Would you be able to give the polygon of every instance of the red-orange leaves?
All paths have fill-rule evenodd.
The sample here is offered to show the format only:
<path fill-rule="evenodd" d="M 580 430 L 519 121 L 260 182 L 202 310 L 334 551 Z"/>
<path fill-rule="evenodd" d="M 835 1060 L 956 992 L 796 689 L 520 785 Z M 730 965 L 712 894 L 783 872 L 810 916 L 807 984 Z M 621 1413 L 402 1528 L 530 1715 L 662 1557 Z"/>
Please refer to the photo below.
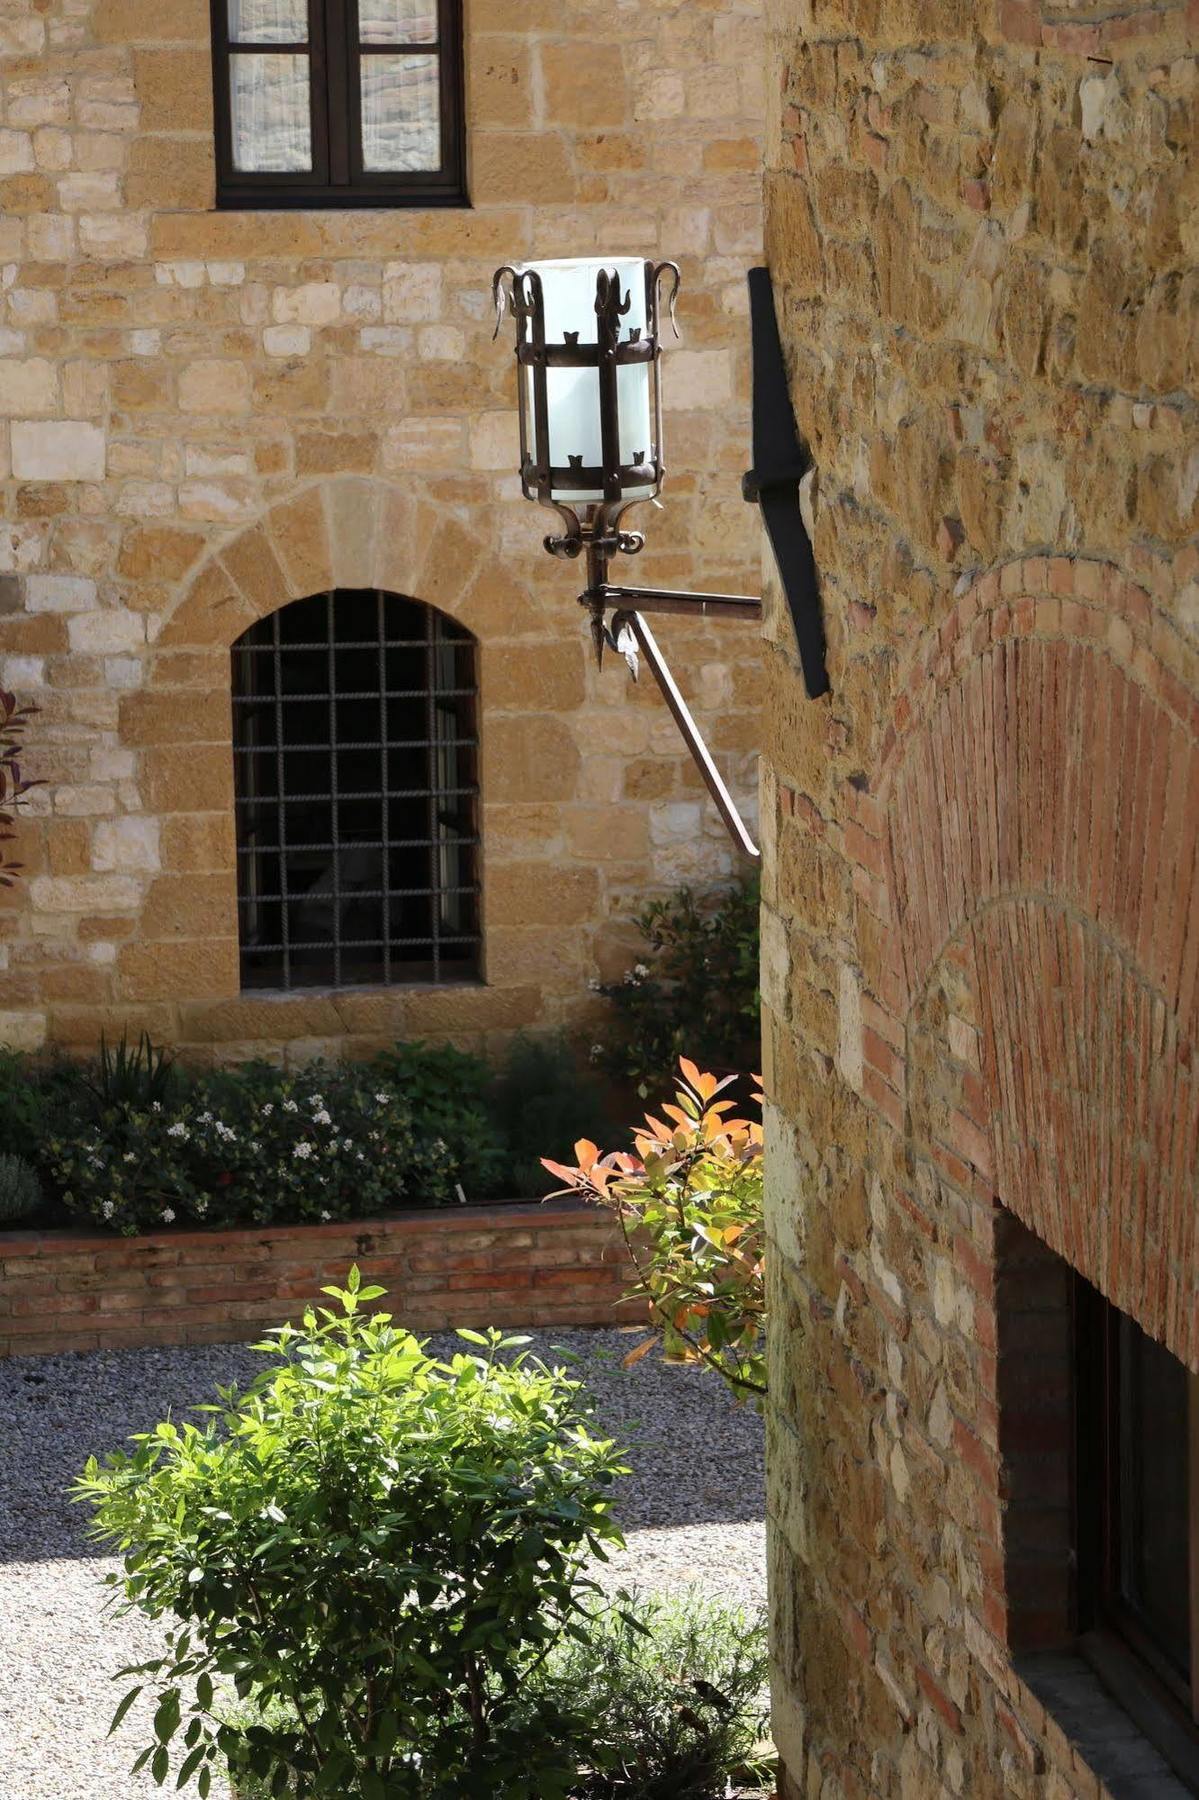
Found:
<path fill-rule="evenodd" d="M 604 1156 L 587 1140 L 574 1146 L 579 1166 L 570 1168 L 546 1160 L 545 1167 L 575 1190 L 618 1211 L 637 1273 L 634 1291 L 646 1298 L 651 1320 L 662 1330 L 669 1358 L 702 1362 L 720 1372 L 740 1397 L 761 1400 L 766 1388 L 764 1344 L 765 1308 L 761 1124 L 730 1115 L 736 1103 L 716 1098 L 736 1077 L 719 1080 L 685 1057 L 680 1060 L 681 1082 L 673 1102 L 660 1107 L 661 1117 L 649 1113 L 634 1135 L 637 1158 L 614 1152 Z M 629 1355 L 625 1364 L 638 1360 L 656 1340 L 651 1339 Z"/>

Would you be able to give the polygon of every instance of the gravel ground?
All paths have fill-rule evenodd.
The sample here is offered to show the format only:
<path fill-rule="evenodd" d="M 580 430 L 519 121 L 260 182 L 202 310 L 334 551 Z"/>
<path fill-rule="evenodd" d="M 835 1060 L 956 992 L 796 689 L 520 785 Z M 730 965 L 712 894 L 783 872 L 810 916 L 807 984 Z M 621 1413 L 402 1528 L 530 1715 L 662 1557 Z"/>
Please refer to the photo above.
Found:
<path fill-rule="evenodd" d="M 133 1800 L 159 1792 L 146 1772 L 134 1780 L 127 1773 L 134 1749 L 149 1740 L 147 1709 L 137 1709 L 112 1741 L 104 1737 L 119 1690 L 107 1678 L 121 1666 L 157 1654 L 156 1631 L 136 1618 L 104 1621 L 102 1577 L 113 1566 L 84 1535 L 88 1515 L 63 1493 L 89 1453 L 119 1447 L 128 1435 L 211 1397 L 214 1383 L 249 1380 L 259 1362 L 244 1346 L 232 1345 L 13 1359 L 0 1364 L 0 1800 Z M 622 1486 L 618 1510 L 629 1548 L 604 1571 L 604 1580 L 664 1593 L 701 1582 L 706 1591 L 753 1605 L 765 1602 L 763 1435 L 756 1414 L 735 1408 L 718 1380 L 697 1371 L 667 1367 L 653 1354 L 626 1372 L 619 1359 L 639 1336 L 626 1330 L 535 1333 L 533 1348 L 545 1356 L 556 1345 L 580 1358 L 605 1429 L 630 1448 L 633 1473 Z"/>

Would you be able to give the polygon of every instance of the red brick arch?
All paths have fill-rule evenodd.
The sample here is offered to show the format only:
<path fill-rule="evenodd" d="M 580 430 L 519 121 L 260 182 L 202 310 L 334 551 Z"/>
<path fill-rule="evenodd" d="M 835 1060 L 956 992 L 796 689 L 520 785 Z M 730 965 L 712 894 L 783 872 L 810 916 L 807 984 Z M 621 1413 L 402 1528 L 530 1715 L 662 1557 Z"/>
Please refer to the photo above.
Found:
<path fill-rule="evenodd" d="M 1014 563 L 971 588 L 915 659 L 886 739 L 873 799 L 858 810 L 879 837 L 877 905 L 889 930 L 888 1010 L 905 1033 L 934 972 L 950 957 L 964 969 L 976 995 L 981 1071 L 959 1123 L 948 1172 L 996 1193 L 1027 1226 L 1188 1361 L 1199 1365 L 1199 1298 L 1194 1285 L 1196 1214 L 1199 1209 L 1199 870 L 1199 710 L 1194 656 L 1140 589 L 1107 565 L 1037 557 Z M 898 1033 L 872 1078 L 907 1091 Z"/>

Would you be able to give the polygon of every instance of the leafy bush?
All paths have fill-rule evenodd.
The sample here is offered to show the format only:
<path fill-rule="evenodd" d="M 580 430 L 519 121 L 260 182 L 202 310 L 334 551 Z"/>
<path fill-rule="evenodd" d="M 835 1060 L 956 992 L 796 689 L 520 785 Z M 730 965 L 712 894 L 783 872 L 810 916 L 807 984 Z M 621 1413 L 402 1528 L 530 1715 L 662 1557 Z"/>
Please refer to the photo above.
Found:
<path fill-rule="evenodd" d="M 773 1761 L 767 1740 L 769 1656 L 764 1618 L 707 1600 L 697 1593 L 683 1600 L 634 1601 L 630 1608 L 607 1610 L 582 1638 L 562 1640 L 530 1686 L 533 1717 L 543 1696 L 563 1704 L 568 1695 L 584 1727 L 573 1748 L 579 1772 L 571 1791 L 573 1800 L 724 1800 L 731 1787 L 767 1785 Z"/>
<path fill-rule="evenodd" d="M 764 1617 L 709 1600 L 697 1592 L 679 1600 L 637 1599 L 598 1611 L 577 1636 L 563 1635 L 525 1682 L 521 1699 L 525 1743 L 539 1743 L 549 1728 L 566 1731 L 571 1800 L 724 1800 L 731 1791 L 770 1786 L 776 1758 L 768 1741 L 768 1648 Z M 269 1800 L 269 1788 L 252 1776 L 238 1780 L 238 1800 Z M 253 1712 L 245 1714 L 246 1725 L 260 1722 Z"/>
<path fill-rule="evenodd" d="M 490 1095 L 494 1130 L 503 1148 L 508 1193 L 513 1196 L 542 1195 L 547 1187 L 542 1160 L 545 1151 L 565 1156 L 578 1137 L 602 1131 L 606 1122 L 606 1097 L 593 1072 L 586 1068 L 568 1043 L 560 1038 L 540 1039 L 518 1036 L 511 1044 L 495 1078 Z"/>
<path fill-rule="evenodd" d="M 762 1127 L 728 1115 L 734 1103 L 716 1098 L 736 1077 L 718 1081 L 684 1057 L 675 1104 L 663 1106 L 666 1121 L 647 1114 L 645 1128 L 635 1133 L 636 1156 L 618 1152 L 602 1156 L 593 1142 L 582 1140 L 574 1146 L 578 1164 L 570 1167 L 546 1159 L 546 1168 L 585 1196 L 618 1212 L 636 1271 L 634 1292 L 647 1300 L 652 1321 L 663 1331 L 669 1359 L 701 1362 L 719 1372 L 739 1398 L 761 1402 L 766 1392 L 765 1330 L 766 1312 Z M 652 1337 L 625 1358 L 630 1363 L 654 1346 Z"/>
<path fill-rule="evenodd" d="M 195 1778 L 204 1797 L 223 1755 L 237 1780 L 251 1772 L 273 1792 L 367 1800 L 549 1799 L 569 1794 L 568 1730 L 545 1711 L 546 1734 L 530 1743 L 524 1732 L 523 1686 L 564 1632 L 578 1633 L 593 1586 L 582 1573 L 587 1556 L 620 1539 L 609 1514 L 611 1482 L 624 1469 L 612 1445 L 596 1437 L 579 1383 L 520 1355 L 509 1365 L 499 1355 L 525 1340 L 462 1333 L 477 1350 L 438 1363 L 382 1313 L 368 1318 L 359 1309 L 384 1290 L 360 1287 L 355 1268 L 344 1291 L 328 1288 L 338 1307 L 306 1311 L 302 1329 L 284 1326 L 263 1346 L 274 1362 L 244 1395 L 223 1389 L 204 1426 L 164 1424 L 135 1440 L 136 1453 L 89 1461 L 75 1492 L 96 1508 L 92 1534 L 123 1551 L 125 1609 L 172 1621 L 166 1656 L 120 1673 L 140 1679 L 116 1708 L 114 1729 L 146 1682 L 157 1694 L 153 1740 L 135 1762 L 163 1782 L 177 1734 L 186 1750 L 178 1785 Z M 255 1704 L 261 1723 L 224 1722 L 213 1710 L 222 1678 Z"/>
<path fill-rule="evenodd" d="M 41 1209 L 43 1196 L 36 1169 L 21 1156 L 0 1153 L 0 1228 L 28 1219 Z"/>
<path fill-rule="evenodd" d="M 468 1199 L 475 1200 L 500 1193 L 505 1185 L 505 1157 L 502 1139 L 497 1137 L 496 1122 L 489 1112 L 489 1089 L 493 1075 L 484 1060 L 449 1046 L 415 1042 L 398 1044 L 378 1058 L 376 1066 L 386 1073 L 403 1097 L 419 1143 L 440 1140 L 450 1146 L 455 1166 L 455 1184 L 460 1185 Z"/>
<path fill-rule="evenodd" d="M 517 1040 L 497 1075 L 481 1060 L 449 1047 L 404 1043 L 361 1066 L 316 1064 L 293 1074 L 261 1061 L 214 1073 L 188 1074 L 144 1035 L 132 1046 L 126 1036 L 91 1063 L 43 1062 L 0 1049 L 0 1144 L 18 1146 L 38 1170 L 53 1205 L 125 1234 L 176 1224 L 315 1222 L 370 1216 L 404 1205 L 438 1206 L 545 1191 L 540 1151 L 566 1155 L 577 1136 L 601 1132 L 606 1111 L 598 1082 L 563 1043 Z"/>
<path fill-rule="evenodd" d="M 412 1182 L 416 1195 L 428 1205 L 444 1204 L 453 1199 L 452 1168 L 444 1144 L 415 1145 L 406 1107 L 394 1088 L 378 1070 L 313 1065 L 293 1077 L 260 1064 L 235 1073 L 199 1079 L 174 1102 L 108 1106 L 96 1120 L 50 1142 L 49 1162 L 68 1210 L 128 1235 L 169 1224 L 294 1221 L 324 1222 L 370 1215 L 398 1205 Z"/>
<path fill-rule="evenodd" d="M 665 1070 L 675 1067 L 681 1054 L 693 1056 L 701 1066 L 726 1072 L 760 1067 L 759 919 L 760 891 L 757 875 L 701 899 L 686 887 L 645 907 L 635 920 L 647 944 L 647 956 L 635 964 L 621 982 L 600 989 L 613 1005 L 616 1019 L 600 1049 L 599 1061 L 616 1078 L 631 1080 L 643 1100 L 648 1098 Z"/>
<path fill-rule="evenodd" d="M 73 1129 L 92 1112 L 92 1100 L 86 1088 L 83 1067 L 64 1059 L 41 1061 L 11 1050 L 0 1048 L 0 1145 L 15 1147 L 48 1181 L 50 1173 L 47 1160 L 48 1141 L 62 1129 Z"/>

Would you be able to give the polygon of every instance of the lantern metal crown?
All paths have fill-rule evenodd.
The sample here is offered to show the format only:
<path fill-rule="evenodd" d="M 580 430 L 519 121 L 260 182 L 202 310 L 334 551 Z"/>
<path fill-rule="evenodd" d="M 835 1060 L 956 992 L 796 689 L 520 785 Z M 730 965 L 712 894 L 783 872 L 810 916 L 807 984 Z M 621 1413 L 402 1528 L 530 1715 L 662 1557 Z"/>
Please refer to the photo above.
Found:
<path fill-rule="evenodd" d="M 578 602 L 589 612 L 597 663 L 608 646 L 623 656 L 635 680 L 642 657 L 649 666 L 736 844 L 748 858 L 759 854 L 646 622 L 646 613 L 760 619 L 762 602 L 756 597 L 632 587 L 608 581 L 612 557 L 641 551 L 645 534 L 624 528 L 624 516 L 632 506 L 657 499 L 664 479 L 661 366 L 663 311 L 679 335 L 675 315 L 681 275 L 676 263 L 618 258 L 545 261 L 499 268 L 493 282 L 497 338 L 507 311 L 515 317 L 520 429 L 520 474 L 524 496 L 557 512 L 562 529 L 545 537 L 545 549 L 560 558 L 587 557 L 587 585 Z M 754 475 L 745 497 L 764 502 L 770 479 Z M 787 469 L 784 480 L 797 489 L 799 470 Z"/>

